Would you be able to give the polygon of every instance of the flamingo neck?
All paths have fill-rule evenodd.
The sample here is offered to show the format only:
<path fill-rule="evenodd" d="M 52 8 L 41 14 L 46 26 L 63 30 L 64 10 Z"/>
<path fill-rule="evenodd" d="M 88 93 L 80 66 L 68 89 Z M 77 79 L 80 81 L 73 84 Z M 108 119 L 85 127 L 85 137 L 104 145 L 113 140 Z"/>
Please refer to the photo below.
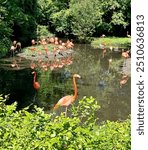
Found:
<path fill-rule="evenodd" d="M 34 82 L 36 82 L 36 71 L 34 74 Z"/>
<path fill-rule="evenodd" d="M 77 88 L 76 81 L 75 77 L 73 77 L 73 81 L 74 89 L 74 100 L 76 100 L 77 96 Z"/>

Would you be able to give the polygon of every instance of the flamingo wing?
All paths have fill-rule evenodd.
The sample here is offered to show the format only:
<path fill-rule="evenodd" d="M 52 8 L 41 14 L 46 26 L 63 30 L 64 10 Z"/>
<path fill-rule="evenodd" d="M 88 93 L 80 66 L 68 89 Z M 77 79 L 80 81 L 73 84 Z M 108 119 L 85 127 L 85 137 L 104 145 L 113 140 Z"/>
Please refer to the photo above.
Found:
<path fill-rule="evenodd" d="M 68 95 L 66 96 L 65 96 L 59 100 L 57 104 L 54 106 L 54 110 L 58 108 L 60 106 L 66 106 L 66 107 L 70 105 L 73 101 L 74 100 L 74 96 Z"/>

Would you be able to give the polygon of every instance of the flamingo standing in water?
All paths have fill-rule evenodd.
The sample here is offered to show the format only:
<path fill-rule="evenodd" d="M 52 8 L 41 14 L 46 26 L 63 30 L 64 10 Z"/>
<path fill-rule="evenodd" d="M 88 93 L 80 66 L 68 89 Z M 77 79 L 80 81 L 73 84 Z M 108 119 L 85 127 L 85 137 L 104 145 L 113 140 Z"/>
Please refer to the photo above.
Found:
<path fill-rule="evenodd" d="M 65 116 L 67 115 L 67 109 L 70 104 L 76 100 L 77 96 L 77 91 L 76 78 L 81 78 L 80 75 L 76 74 L 74 74 L 73 77 L 74 93 L 74 95 L 69 95 L 65 96 L 58 101 L 58 103 L 54 106 L 53 110 L 57 109 L 59 106 L 65 106 L 66 107 Z"/>
<path fill-rule="evenodd" d="M 131 57 L 129 55 L 129 51 L 127 51 L 125 52 L 123 48 L 122 51 L 122 57 L 127 58 Z"/>
<path fill-rule="evenodd" d="M 34 71 L 31 73 L 34 74 L 33 86 L 35 90 L 38 90 L 40 88 L 40 84 L 36 81 L 36 72 Z"/>
<path fill-rule="evenodd" d="M 127 37 L 130 38 L 131 38 L 131 36 L 127 30 Z"/>
<path fill-rule="evenodd" d="M 130 57 L 129 55 L 129 51 L 124 52 L 124 49 L 122 49 L 122 57 L 124 57 L 126 59 Z M 126 67 L 126 60 L 124 60 L 124 63 Z"/>

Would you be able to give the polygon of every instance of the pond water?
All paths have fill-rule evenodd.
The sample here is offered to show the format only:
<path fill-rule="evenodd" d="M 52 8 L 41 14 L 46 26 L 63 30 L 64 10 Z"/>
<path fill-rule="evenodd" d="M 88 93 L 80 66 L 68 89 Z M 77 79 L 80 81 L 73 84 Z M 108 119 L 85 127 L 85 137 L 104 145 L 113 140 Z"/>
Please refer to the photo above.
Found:
<path fill-rule="evenodd" d="M 62 68 L 51 70 L 44 71 L 40 68 L 36 68 L 37 74 L 37 79 L 41 86 L 39 91 L 34 90 L 33 85 L 33 79 L 32 70 L 30 66 L 31 61 L 19 57 L 9 58 L 4 58 L 0 59 L 0 94 L 9 94 L 9 100 L 7 100 L 7 104 L 11 104 L 12 102 L 17 101 L 18 103 L 18 109 L 34 104 L 44 108 L 46 112 L 50 111 L 58 100 L 65 95 L 69 95 L 73 94 L 73 90 L 72 75 L 75 73 L 79 74 L 82 78 L 77 80 L 78 92 L 78 96 L 77 101 L 85 96 L 89 97 L 92 96 L 98 101 L 101 106 L 98 116 L 100 120 L 123 120 L 127 118 L 130 113 L 131 107 L 131 80 L 130 71 L 128 75 L 128 80 L 121 87 L 120 82 L 123 78 L 122 69 L 118 66 L 122 65 L 123 60 L 120 51 L 115 51 L 111 53 L 108 49 L 105 56 L 100 49 L 95 49 L 88 45 L 77 44 L 74 48 L 74 52 L 72 55 L 73 59 L 73 63 L 71 65 L 67 65 Z M 12 67 L 12 64 L 16 59 L 18 66 L 16 67 Z M 57 111 L 64 111 L 62 107 Z"/>

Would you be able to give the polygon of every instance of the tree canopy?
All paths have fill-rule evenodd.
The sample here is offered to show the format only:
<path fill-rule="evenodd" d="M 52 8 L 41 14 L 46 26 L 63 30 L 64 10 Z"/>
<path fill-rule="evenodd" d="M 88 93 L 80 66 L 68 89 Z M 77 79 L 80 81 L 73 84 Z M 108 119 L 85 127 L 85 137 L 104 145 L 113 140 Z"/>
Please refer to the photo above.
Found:
<path fill-rule="evenodd" d="M 43 26 L 47 26 L 47 28 L 50 32 L 62 37 L 66 36 L 68 38 L 72 37 L 76 39 L 81 42 L 90 42 L 92 36 L 96 36 L 94 37 L 99 37 L 103 34 L 110 36 L 126 36 L 126 32 L 129 31 L 130 33 L 130 27 L 131 11 L 130 0 L 118 1 L 120 0 L 110 0 L 106 1 L 100 0 L 80 0 L 82 1 L 74 0 L 17 0 L 13 1 L 5 0 L 0 0 L 1 5 L 0 6 L 0 37 L 1 53 L 6 52 L 10 45 L 10 40 L 16 40 L 20 41 L 24 45 L 28 44 L 32 38 L 36 38 L 37 25 Z"/>

